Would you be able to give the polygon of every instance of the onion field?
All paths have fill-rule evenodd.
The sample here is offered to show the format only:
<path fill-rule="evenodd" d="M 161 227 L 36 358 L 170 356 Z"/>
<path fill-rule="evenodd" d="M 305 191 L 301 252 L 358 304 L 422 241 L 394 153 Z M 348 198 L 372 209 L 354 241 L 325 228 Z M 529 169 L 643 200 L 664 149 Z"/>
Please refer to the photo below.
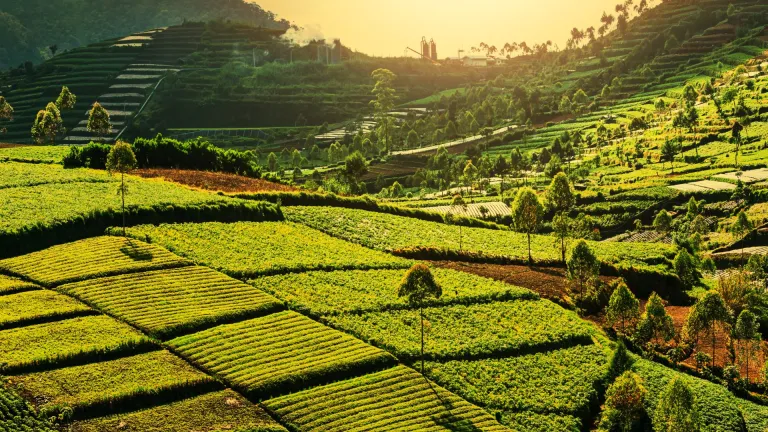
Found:
<path fill-rule="evenodd" d="M 59 291 L 83 300 L 96 308 L 133 324 L 148 334 L 163 338 L 182 332 L 191 332 L 203 326 L 267 314 L 282 308 L 281 303 L 271 296 L 248 285 L 205 267 L 189 266 L 170 269 L 128 274 L 90 280 L 59 286 Z"/>

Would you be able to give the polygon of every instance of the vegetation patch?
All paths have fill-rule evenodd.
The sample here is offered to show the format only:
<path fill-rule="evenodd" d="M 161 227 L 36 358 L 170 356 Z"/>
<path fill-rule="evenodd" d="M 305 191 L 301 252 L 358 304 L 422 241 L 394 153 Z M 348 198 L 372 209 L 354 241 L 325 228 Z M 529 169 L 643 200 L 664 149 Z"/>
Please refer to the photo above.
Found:
<path fill-rule="evenodd" d="M 153 345 L 150 340 L 130 327 L 106 316 L 88 316 L 0 331 L 0 372 L 10 374 L 77 363 L 141 349 L 152 349 Z"/>
<path fill-rule="evenodd" d="M 173 254 L 162 248 L 133 239 L 109 236 L 103 236 L 57 246 L 41 251 L 0 261 L 0 270 L 25 277 L 45 286 L 54 286 L 69 282 L 89 279 L 102 276 L 154 269 L 176 267 L 188 265 L 188 261 Z"/>
<path fill-rule="evenodd" d="M 591 343 L 592 328 L 574 313 L 566 310 L 546 300 L 532 301 L 515 301 L 473 305 L 456 305 L 438 308 L 434 307 L 424 309 L 424 315 L 428 325 L 425 338 L 425 357 L 433 359 L 465 359 L 518 354 Z M 419 357 L 420 347 L 419 310 L 400 310 L 395 311 L 330 316 L 323 318 L 334 327 L 342 329 L 375 345 L 383 347 L 402 359 L 415 359 Z"/>
<path fill-rule="evenodd" d="M 570 415 L 550 414 L 541 414 L 533 412 L 504 412 L 501 416 L 501 423 L 509 427 L 513 430 L 531 432 L 548 432 L 552 431 L 571 432 L 579 432 L 583 430 L 581 419 Z"/>
<path fill-rule="evenodd" d="M 386 432 L 394 430 L 419 430 L 442 431 L 471 430 L 492 432 L 509 430 L 496 422 L 490 414 L 431 382 L 410 368 L 403 366 L 397 367 L 358 378 L 338 382 L 266 401 L 264 405 L 270 410 L 276 413 L 293 429 L 310 431 L 335 430 Z"/>
<path fill-rule="evenodd" d="M 294 312 L 282 312 L 269 316 L 217 327 L 201 332 L 171 340 L 169 345 L 187 359 L 228 382 L 251 396 L 259 398 L 304 389 L 314 384 L 327 382 L 391 365 L 396 361 L 392 356 L 343 333 L 329 328 Z"/>
<path fill-rule="evenodd" d="M 142 239 L 148 239 L 199 264 L 207 265 L 234 277 L 243 278 L 300 271 L 317 270 L 396 268 L 408 268 L 411 262 L 343 241 L 302 225 L 291 223 L 268 222 L 258 223 L 243 222 L 239 223 L 221 223 L 144 225 L 128 229 L 129 235 Z"/>
<path fill-rule="evenodd" d="M 28 403 L 13 391 L 0 382 L 0 431 L 7 432 L 54 432 L 54 428 L 46 419 L 31 408 Z"/>
<path fill-rule="evenodd" d="M 266 314 L 277 310 L 283 306 L 277 299 L 241 282 L 205 267 L 191 266 L 179 268 L 121 275 L 64 285 L 58 288 L 62 292 L 72 295 L 103 311 L 127 321 L 154 336 L 164 338 L 184 332 L 188 333 L 203 326 Z"/>
<path fill-rule="evenodd" d="M 352 270 L 354 271 L 311 272 L 280 275 L 260 278 L 249 281 L 253 286 L 271 293 L 283 300 L 293 309 L 316 315 L 331 315 L 343 313 L 356 313 L 409 308 L 407 300 L 396 295 L 398 287 L 405 274 L 405 270 Z M 443 294 L 439 299 L 427 300 L 427 305 L 469 304 L 521 299 L 536 300 L 539 296 L 528 290 L 477 276 L 451 270 L 433 269 L 436 282 L 442 287 Z"/>
<path fill-rule="evenodd" d="M 7 276 L 0 274 L 0 296 L 3 295 L 26 291 L 35 290 L 40 289 L 40 287 L 32 283 L 24 281 L 20 279 L 13 277 Z"/>
<path fill-rule="evenodd" d="M 130 406 L 139 407 L 200 393 L 212 388 L 221 387 L 213 379 L 195 369 L 182 360 L 168 352 L 161 350 L 107 361 L 15 376 L 8 379 L 11 384 L 19 387 L 41 411 L 53 414 L 61 411 L 66 408 L 71 408 L 75 417 L 83 418 L 108 413 L 114 409 L 125 409 Z"/>
<path fill-rule="evenodd" d="M 151 432 L 225 431 L 237 432 L 283 432 L 287 430 L 276 422 L 262 409 L 231 390 L 222 390 L 134 412 L 75 422 L 70 426 L 72 432 L 112 432 L 116 430 Z"/>
<path fill-rule="evenodd" d="M 93 312 L 90 308 L 69 297 L 46 290 L 35 290 L 0 296 L 0 330 L 11 327 L 28 324 L 67 318 L 87 314 Z"/>

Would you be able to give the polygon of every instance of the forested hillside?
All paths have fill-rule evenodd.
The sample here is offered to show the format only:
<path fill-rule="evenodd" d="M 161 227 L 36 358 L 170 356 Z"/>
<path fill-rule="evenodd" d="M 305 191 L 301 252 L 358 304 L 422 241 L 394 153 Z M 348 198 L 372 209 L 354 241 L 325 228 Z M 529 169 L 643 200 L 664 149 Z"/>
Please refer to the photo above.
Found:
<path fill-rule="evenodd" d="M 187 21 L 207 21 L 219 19 L 227 19 L 264 27 L 284 29 L 290 25 L 287 21 L 278 19 L 273 13 L 263 10 L 260 6 L 240 0 L 218 0 L 214 2 L 203 0 L 140 0 L 129 2 L 117 0 L 24 0 L 0 0 L 0 68 L 14 67 L 26 61 L 39 62 L 51 57 L 54 53 L 138 31 L 178 24 Z"/>

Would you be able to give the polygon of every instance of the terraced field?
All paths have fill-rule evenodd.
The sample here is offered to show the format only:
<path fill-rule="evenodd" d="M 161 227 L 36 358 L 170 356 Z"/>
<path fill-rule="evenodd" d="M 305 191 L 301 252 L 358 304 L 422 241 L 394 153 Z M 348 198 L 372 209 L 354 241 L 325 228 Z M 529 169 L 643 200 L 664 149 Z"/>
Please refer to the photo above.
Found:
<path fill-rule="evenodd" d="M 322 382 L 383 367 L 394 363 L 394 358 L 382 351 L 293 312 L 282 312 L 265 317 L 222 326 L 169 341 L 169 345 L 184 357 L 250 395 L 258 398 L 304 388 L 313 383 Z"/>
<path fill-rule="evenodd" d="M 276 299 L 243 283 L 208 268 L 192 266 L 186 267 L 136 273 L 84 281 L 60 286 L 59 291 L 78 298 L 98 309 L 131 323 L 147 333 L 157 337 L 166 337 L 183 332 L 190 332 L 201 327 L 223 322 L 236 321 L 276 311 L 282 307 Z"/>
<path fill-rule="evenodd" d="M 0 296 L 0 329 L 34 323 L 74 317 L 91 313 L 90 309 L 72 298 L 49 291 L 35 290 Z"/>

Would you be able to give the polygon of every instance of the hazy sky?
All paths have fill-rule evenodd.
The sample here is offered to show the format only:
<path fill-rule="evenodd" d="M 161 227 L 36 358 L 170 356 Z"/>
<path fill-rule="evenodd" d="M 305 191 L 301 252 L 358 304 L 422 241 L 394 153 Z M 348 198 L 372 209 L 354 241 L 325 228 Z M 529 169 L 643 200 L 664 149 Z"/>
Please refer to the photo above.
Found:
<path fill-rule="evenodd" d="M 343 44 L 359 51 L 376 55 L 403 55 L 406 45 L 418 51 L 422 36 L 437 41 L 439 58 L 457 55 L 457 50 L 462 48 L 466 50 L 482 41 L 500 47 L 506 42 L 526 42 L 530 45 L 550 39 L 563 49 L 572 27 L 583 29 L 594 25 L 597 29 L 603 10 L 612 12 L 619 0 L 388 0 L 384 1 L 362 0 L 252 0 L 264 8 L 305 28 L 305 35 L 310 37 L 341 38 Z"/>

